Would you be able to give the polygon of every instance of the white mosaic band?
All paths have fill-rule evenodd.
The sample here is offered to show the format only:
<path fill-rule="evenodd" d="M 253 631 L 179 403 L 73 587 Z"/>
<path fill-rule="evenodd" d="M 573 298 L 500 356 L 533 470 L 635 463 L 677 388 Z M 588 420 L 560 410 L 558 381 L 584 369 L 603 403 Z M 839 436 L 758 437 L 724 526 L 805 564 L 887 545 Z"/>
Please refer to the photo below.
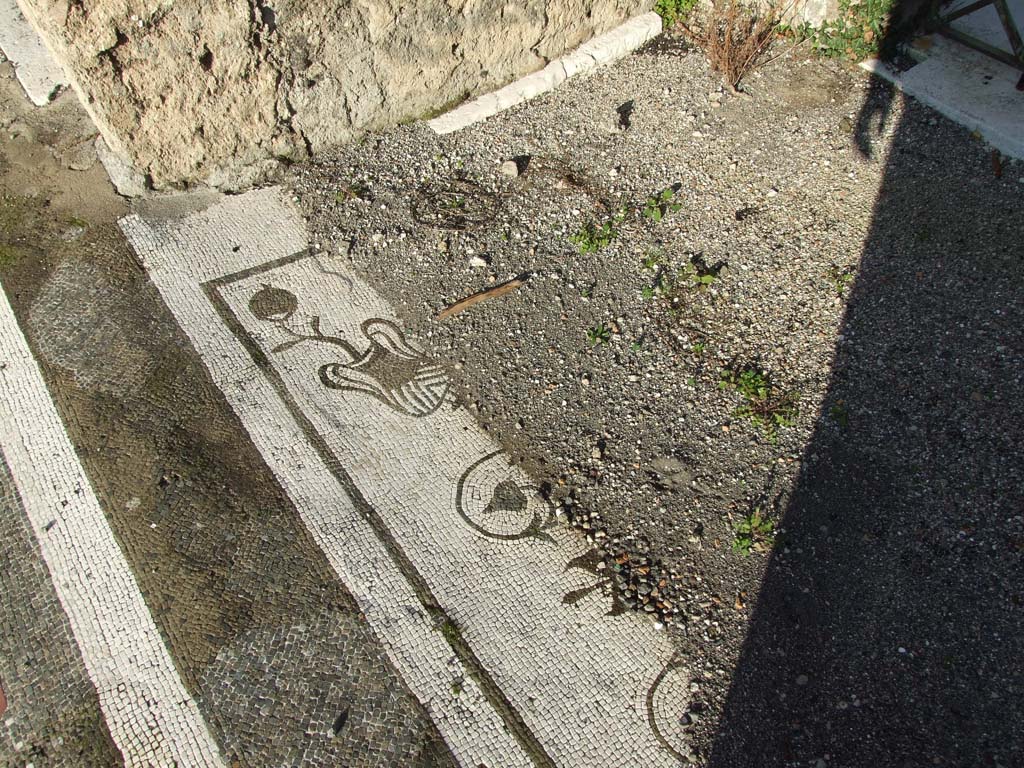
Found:
<path fill-rule="evenodd" d="M 302 219 L 277 189 L 267 189 L 227 199 L 178 221 L 149 222 L 132 215 L 121 224 L 164 298 L 336 572 L 354 596 L 402 677 L 428 710 L 459 762 L 468 768 L 519 766 L 678 766 L 689 679 L 664 633 L 616 602 L 602 564 L 577 533 L 555 522 L 552 507 L 454 400 L 444 367 L 429 359 L 405 337 L 389 306 L 339 259 L 307 251 Z"/>
<path fill-rule="evenodd" d="M 215 768 L 225 765 L 195 703 L 184 686 L 77 457 L 5 295 L 0 290 L 0 443 L 61 605 L 66 614 L 113 741 L 121 751 L 126 766 L 187 766 Z"/>

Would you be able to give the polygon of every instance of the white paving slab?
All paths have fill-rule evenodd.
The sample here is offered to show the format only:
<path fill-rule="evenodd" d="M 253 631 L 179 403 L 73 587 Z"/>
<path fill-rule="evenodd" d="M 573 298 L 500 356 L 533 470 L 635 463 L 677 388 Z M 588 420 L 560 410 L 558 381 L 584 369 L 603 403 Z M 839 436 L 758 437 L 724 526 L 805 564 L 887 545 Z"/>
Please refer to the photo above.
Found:
<path fill-rule="evenodd" d="M 494 92 L 481 96 L 427 122 L 428 126 L 438 134 L 446 134 L 459 130 L 553 89 L 569 78 L 621 58 L 659 34 L 662 29 L 662 18 L 653 11 L 633 18 L 616 28 L 587 42 L 571 53 L 553 61 L 541 70 L 526 76 Z"/>
<path fill-rule="evenodd" d="M 7 300 L 0 289 L 0 443 L 63 609 L 67 616 L 113 740 L 122 753 L 126 766 L 194 766 L 202 768 L 223 766 L 214 741 L 195 704 L 182 683 L 134 579 L 81 466 Z"/>
<path fill-rule="evenodd" d="M 936 35 L 926 59 L 903 73 L 876 59 L 862 63 L 862 67 L 894 83 L 906 93 L 951 119 L 980 134 L 994 147 L 1007 156 L 1024 159 L 1024 92 L 1016 90 L 1016 84 L 1021 75 L 1019 71 L 964 46 Z"/>
<path fill-rule="evenodd" d="M 207 210 L 176 221 L 149 221 L 130 215 L 121 224 L 162 295 L 339 576 L 352 593 L 399 671 L 430 713 L 462 766 L 676 767 L 682 756 L 681 717 L 687 708 L 690 677 L 665 635 L 645 617 L 623 609 L 615 600 L 603 567 L 575 532 L 555 522 L 551 507 L 452 397 L 444 367 L 424 357 L 396 323 L 392 309 L 339 259 L 308 251 L 300 216 L 276 188 L 224 199 Z"/>
<path fill-rule="evenodd" d="M 0 49 L 13 64 L 17 78 L 31 100 L 36 106 L 43 106 L 53 98 L 58 90 L 69 85 L 66 77 L 39 36 L 23 16 L 15 0 L 0 0 Z"/>
<path fill-rule="evenodd" d="M 1021 72 L 957 42 L 937 34 L 924 39 L 924 45 L 916 45 L 911 52 L 922 61 L 903 73 L 878 60 L 865 61 L 861 66 L 898 85 L 903 91 L 971 130 L 979 132 L 988 142 L 1008 156 L 1024 158 L 1024 93 L 1016 89 Z M 1009 53 L 1013 50 L 994 6 L 988 6 L 953 21 L 954 27 Z M 1018 28 L 1024 28 L 1024 0 L 1007 0 L 1009 11 Z M 951 13 L 970 4 L 974 0 L 958 0 L 943 8 L 943 13 Z"/>

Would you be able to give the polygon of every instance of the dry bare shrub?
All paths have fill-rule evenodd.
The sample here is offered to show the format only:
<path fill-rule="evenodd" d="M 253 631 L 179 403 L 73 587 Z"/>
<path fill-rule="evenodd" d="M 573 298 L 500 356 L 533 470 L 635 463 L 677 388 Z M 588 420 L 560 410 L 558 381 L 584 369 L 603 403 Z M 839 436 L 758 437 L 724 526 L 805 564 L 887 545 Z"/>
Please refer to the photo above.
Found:
<path fill-rule="evenodd" d="M 737 0 L 713 0 L 693 23 L 683 25 L 686 34 L 703 49 L 713 70 L 722 75 L 730 91 L 737 93 L 740 82 L 758 66 L 762 57 L 777 37 L 779 24 L 786 10 L 776 3 L 764 3 L 758 8 L 752 7 Z"/>

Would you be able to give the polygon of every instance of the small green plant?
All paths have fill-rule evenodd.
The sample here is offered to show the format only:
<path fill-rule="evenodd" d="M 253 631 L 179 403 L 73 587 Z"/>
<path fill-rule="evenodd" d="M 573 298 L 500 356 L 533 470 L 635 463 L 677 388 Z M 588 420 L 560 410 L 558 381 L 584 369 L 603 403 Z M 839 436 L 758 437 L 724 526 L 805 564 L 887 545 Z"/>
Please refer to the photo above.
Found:
<path fill-rule="evenodd" d="M 658 194 L 647 198 L 642 209 L 642 215 L 646 218 L 653 221 L 658 222 L 669 212 L 678 212 L 683 206 L 677 202 L 672 202 L 677 192 L 671 187 L 667 187 Z"/>
<path fill-rule="evenodd" d="M 601 323 L 587 331 L 587 338 L 592 347 L 610 342 L 611 337 L 611 331 L 605 324 Z"/>
<path fill-rule="evenodd" d="M 878 54 L 880 45 L 888 32 L 890 17 L 896 0 L 839 0 L 838 6 L 839 12 L 836 20 L 825 23 L 819 30 L 803 24 L 793 32 L 798 36 L 810 40 L 814 50 L 821 56 L 862 60 Z"/>
<path fill-rule="evenodd" d="M 455 621 L 446 617 L 442 617 L 439 622 L 435 625 L 435 629 L 438 629 L 447 642 L 452 646 L 456 647 L 463 644 L 463 641 L 461 629 Z"/>
<path fill-rule="evenodd" d="M 599 227 L 592 223 L 588 223 L 578 232 L 569 239 L 575 244 L 582 254 L 594 253 L 607 247 L 617 237 L 618 232 L 611 221 L 606 221 Z"/>
<path fill-rule="evenodd" d="M 691 350 L 694 356 L 699 357 L 703 356 L 706 350 L 707 346 L 707 342 L 697 342 L 692 345 Z"/>
<path fill-rule="evenodd" d="M 735 524 L 734 529 L 735 537 L 732 546 L 733 550 L 748 555 L 753 551 L 758 552 L 764 552 L 771 548 L 774 542 L 775 524 L 764 516 L 760 507 L 755 507 L 751 513 Z"/>
<path fill-rule="evenodd" d="M 708 266 L 701 255 L 697 254 L 691 257 L 690 261 L 680 270 L 680 279 L 693 285 L 700 290 L 706 290 L 727 273 L 727 266 L 721 262 L 712 266 Z"/>
<path fill-rule="evenodd" d="M 734 416 L 746 419 L 762 429 L 768 440 L 774 443 L 780 428 L 791 426 L 798 414 L 799 393 L 781 391 L 773 385 L 766 374 L 756 366 L 728 367 L 723 369 L 719 384 L 720 389 L 738 392 L 744 403 L 734 411 Z"/>
<path fill-rule="evenodd" d="M 619 234 L 619 226 L 626 217 L 627 211 L 624 206 L 611 218 L 598 225 L 592 222 L 585 224 L 581 230 L 574 235 L 570 236 L 570 241 L 574 243 L 582 254 L 594 253 L 608 247 Z"/>
<path fill-rule="evenodd" d="M 849 411 L 843 400 L 838 400 L 829 408 L 829 414 L 834 421 L 842 427 L 845 428 L 849 426 Z"/>
<path fill-rule="evenodd" d="M 642 344 L 639 340 L 635 340 L 630 344 L 630 348 L 632 352 L 640 352 L 642 349 Z"/>
<path fill-rule="evenodd" d="M 671 29 L 686 21 L 696 6 L 698 0 L 657 0 L 654 9 L 661 17 L 663 21 L 663 27 L 666 29 Z"/>
<path fill-rule="evenodd" d="M 833 264 L 828 271 L 827 276 L 832 286 L 839 297 L 842 297 L 846 289 L 852 282 L 854 278 L 854 272 L 853 268 L 849 266 L 841 268 Z"/>
<path fill-rule="evenodd" d="M 664 257 L 661 251 L 657 250 L 651 250 L 646 255 L 642 263 L 643 269 L 649 271 L 654 271 L 663 266 L 664 264 Z"/>
<path fill-rule="evenodd" d="M 718 279 L 717 275 L 710 273 L 701 274 L 691 266 L 683 269 L 683 274 L 686 279 L 694 284 L 699 288 L 706 288 L 714 283 Z"/>
<path fill-rule="evenodd" d="M 366 200 L 369 194 L 369 189 L 364 183 L 357 181 L 341 184 L 335 194 L 335 201 L 340 204 L 353 200 Z"/>

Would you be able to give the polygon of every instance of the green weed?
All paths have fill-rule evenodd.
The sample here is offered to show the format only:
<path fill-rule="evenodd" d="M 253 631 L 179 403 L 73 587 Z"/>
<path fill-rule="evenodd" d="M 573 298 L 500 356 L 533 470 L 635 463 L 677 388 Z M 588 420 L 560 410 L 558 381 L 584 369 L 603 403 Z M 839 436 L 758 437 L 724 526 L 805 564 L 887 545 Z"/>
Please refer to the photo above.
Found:
<path fill-rule="evenodd" d="M 697 254 L 691 257 L 689 262 L 680 271 L 680 279 L 687 282 L 701 290 L 705 290 L 725 275 L 727 271 L 727 266 L 721 262 L 712 266 L 708 266 L 701 255 Z"/>
<path fill-rule="evenodd" d="M 611 221 L 606 221 L 599 227 L 591 223 L 586 224 L 580 231 L 569 238 L 578 248 L 581 254 L 593 253 L 608 247 L 617 236 L 618 232 Z"/>
<path fill-rule="evenodd" d="M 642 263 L 644 270 L 653 271 L 659 267 L 664 265 L 664 256 L 662 252 L 658 250 L 652 250 L 647 253 Z"/>
<path fill-rule="evenodd" d="M 447 642 L 454 647 L 460 646 L 463 642 L 461 628 L 451 619 L 446 617 L 442 617 L 438 624 L 434 627 L 439 630 Z"/>
<path fill-rule="evenodd" d="M 611 338 L 611 329 L 601 323 L 587 331 L 587 339 L 593 348 L 601 344 L 605 344 L 609 342 Z"/>
<path fill-rule="evenodd" d="M 657 0 L 654 7 L 655 12 L 659 14 L 663 21 L 663 27 L 666 29 L 671 29 L 686 21 L 697 4 L 698 0 Z"/>
<path fill-rule="evenodd" d="M 879 46 L 888 32 L 890 17 L 896 0 L 839 0 L 839 15 L 835 20 L 827 22 L 818 30 L 805 24 L 793 29 L 794 35 L 810 40 L 815 52 L 825 57 L 861 60 L 875 56 L 879 53 Z"/>
<path fill-rule="evenodd" d="M 735 537 L 732 546 L 733 551 L 749 555 L 751 551 L 764 552 L 771 548 L 774 542 L 775 525 L 764 516 L 760 507 L 755 507 L 751 513 L 735 524 L 734 529 Z"/>
<path fill-rule="evenodd" d="M 667 187 L 656 195 L 647 198 L 641 211 L 643 216 L 648 219 L 659 223 L 665 215 L 670 212 L 678 212 L 683 206 L 677 202 L 672 202 L 677 192 L 671 187 Z"/>
<path fill-rule="evenodd" d="M 829 408 L 829 414 L 834 421 L 840 426 L 844 428 L 849 427 L 849 411 L 843 400 L 838 400 Z"/>
<path fill-rule="evenodd" d="M 720 389 L 734 391 L 742 397 L 743 403 L 734 412 L 734 416 L 748 420 L 761 429 L 770 442 L 775 442 L 780 428 L 791 426 L 798 414 L 799 393 L 793 392 L 785 392 L 774 386 L 765 373 L 755 366 L 729 367 L 723 369 L 719 384 Z"/>
<path fill-rule="evenodd" d="M 619 234 L 619 226 L 625 218 L 627 211 L 623 208 L 611 218 L 598 225 L 589 221 L 580 231 L 569 237 L 570 241 L 576 245 L 582 254 L 594 253 L 608 247 Z"/>
<path fill-rule="evenodd" d="M 833 264 L 829 269 L 826 276 L 839 297 L 842 297 L 846 290 L 853 281 L 854 277 L 854 268 L 849 266 L 841 268 Z"/>

